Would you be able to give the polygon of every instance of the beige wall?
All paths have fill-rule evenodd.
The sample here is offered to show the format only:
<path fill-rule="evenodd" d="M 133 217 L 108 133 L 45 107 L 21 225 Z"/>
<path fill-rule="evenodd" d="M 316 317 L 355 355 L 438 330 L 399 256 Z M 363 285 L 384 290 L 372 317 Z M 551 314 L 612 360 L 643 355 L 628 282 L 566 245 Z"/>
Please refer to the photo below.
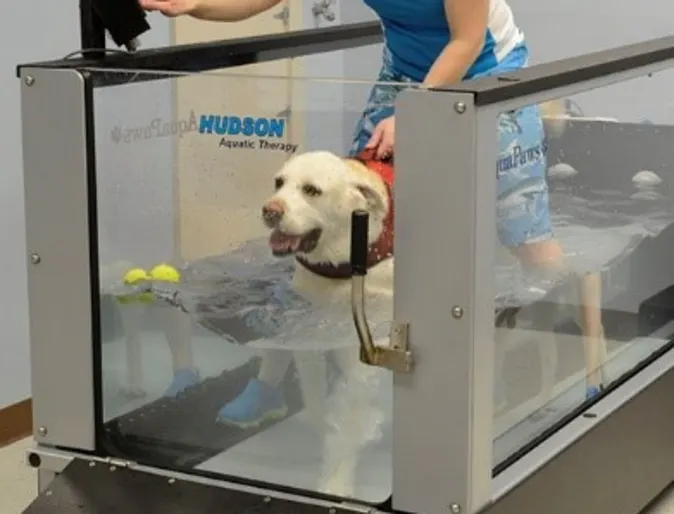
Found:
<path fill-rule="evenodd" d="M 259 215 L 261 203 L 272 190 L 272 175 L 290 155 L 283 151 L 219 147 L 221 136 L 190 133 L 180 139 L 176 147 L 176 196 L 177 255 L 189 260 L 223 252 L 251 238 L 265 234 Z M 274 141 L 298 144 L 301 137 L 301 108 L 296 102 L 301 96 L 298 85 L 287 79 L 298 73 L 296 60 L 281 60 L 177 79 L 175 93 L 178 119 L 186 119 L 194 112 L 198 120 L 200 114 L 227 114 L 239 116 L 276 117 L 290 108 L 294 115 L 287 120 L 284 136 Z M 182 44 L 245 37 L 297 29 L 301 27 L 301 9 L 289 9 L 289 19 L 285 22 L 276 15 L 296 0 L 285 0 L 279 7 L 245 22 L 231 24 L 207 22 L 184 17 L 174 21 L 174 44 Z M 226 140 L 235 141 L 243 138 L 224 136 Z M 257 145 L 259 138 L 252 138 Z"/>

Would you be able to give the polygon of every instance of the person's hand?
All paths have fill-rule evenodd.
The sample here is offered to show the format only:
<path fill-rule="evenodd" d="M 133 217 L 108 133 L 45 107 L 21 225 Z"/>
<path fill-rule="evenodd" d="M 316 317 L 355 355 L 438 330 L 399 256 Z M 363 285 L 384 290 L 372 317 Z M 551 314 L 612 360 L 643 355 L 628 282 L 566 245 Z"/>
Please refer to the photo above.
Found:
<path fill-rule="evenodd" d="M 364 148 L 369 149 L 374 149 L 376 157 L 379 159 L 385 159 L 390 157 L 393 155 L 395 134 L 395 116 L 391 116 L 378 123 L 370 139 Z"/>
<path fill-rule="evenodd" d="M 199 0 L 139 0 L 139 3 L 142 8 L 147 11 L 157 11 L 169 17 L 175 17 L 193 12 L 197 6 Z"/>

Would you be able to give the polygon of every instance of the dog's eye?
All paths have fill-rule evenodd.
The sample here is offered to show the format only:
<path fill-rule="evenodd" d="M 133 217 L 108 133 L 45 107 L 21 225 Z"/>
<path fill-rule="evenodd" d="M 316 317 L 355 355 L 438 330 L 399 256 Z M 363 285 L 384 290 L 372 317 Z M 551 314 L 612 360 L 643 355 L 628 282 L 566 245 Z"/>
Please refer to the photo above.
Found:
<path fill-rule="evenodd" d="M 302 192 L 308 196 L 316 197 L 322 194 L 321 190 L 315 186 L 311 184 L 305 184 L 302 188 Z"/>
<path fill-rule="evenodd" d="M 279 177 L 276 177 L 274 181 L 274 186 L 276 190 L 280 189 L 284 184 L 284 182 L 283 178 Z"/>

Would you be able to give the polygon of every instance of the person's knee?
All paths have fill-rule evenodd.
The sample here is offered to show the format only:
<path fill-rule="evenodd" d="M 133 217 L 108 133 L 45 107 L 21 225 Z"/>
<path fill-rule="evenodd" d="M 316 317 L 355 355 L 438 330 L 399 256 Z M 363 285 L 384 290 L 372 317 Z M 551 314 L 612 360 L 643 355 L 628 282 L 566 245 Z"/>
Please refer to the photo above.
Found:
<path fill-rule="evenodd" d="M 560 271 L 564 270 L 566 266 L 564 253 L 559 242 L 550 235 L 544 239 L 525 242 L 519 246 L 510 249 L 512 252 L 524 266 L 532 268 Z"/>

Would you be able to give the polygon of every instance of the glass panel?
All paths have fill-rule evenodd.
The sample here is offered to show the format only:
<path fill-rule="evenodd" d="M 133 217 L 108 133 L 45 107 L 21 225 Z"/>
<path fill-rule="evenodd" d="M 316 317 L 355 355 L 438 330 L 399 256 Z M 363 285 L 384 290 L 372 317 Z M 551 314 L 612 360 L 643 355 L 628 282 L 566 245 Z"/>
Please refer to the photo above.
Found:
<path fill-rule="evenodd" d="M 499 237 L 497 256 L 495 432 L 495 464 L 500 464 L 565 419 L 580 412 L 668 345 L 674 332 L 674 313 L 671 309 L 674 279 L 672 248 L 674 244 L 674 154 L 671 142 L 674 132 L 668 98 L 674 73 L 670 71 L 595 90 L 541 106 L 527 106 L 517 111 L 504 113 L 499 118 L 497 226 Z"/>
<path fill-rule="evenodd" d="M 391 494 L 391 425 L 392 373 L 358 363 L 358 345 L 351 319 L 350 281 L 341 275 L 349 257 L 351 211 L 366 207 L 371 213 L 372 238 L 385 244 L 390 188 L 380 174 L 355 161 L 347 162 L 372 83 L 271 77 L 218 73 L 161 78 L 121 71 L 125 84 L 95 90 L 98 213 L 103 345 L 103 401 L 107 438 L 118 454 L 136 461 L 199 472 L 220 474 L 380 503 Z M 376 339 L 388 336 L 392 306 L 392 266 L 382 254 L 377 294 L 368 292 L 368 313 Z M 391 107 L 392 95 L 379 95 L 377 111 Z M 367 142 L 366 134 L 360 133 L 359 144 Z"/>

